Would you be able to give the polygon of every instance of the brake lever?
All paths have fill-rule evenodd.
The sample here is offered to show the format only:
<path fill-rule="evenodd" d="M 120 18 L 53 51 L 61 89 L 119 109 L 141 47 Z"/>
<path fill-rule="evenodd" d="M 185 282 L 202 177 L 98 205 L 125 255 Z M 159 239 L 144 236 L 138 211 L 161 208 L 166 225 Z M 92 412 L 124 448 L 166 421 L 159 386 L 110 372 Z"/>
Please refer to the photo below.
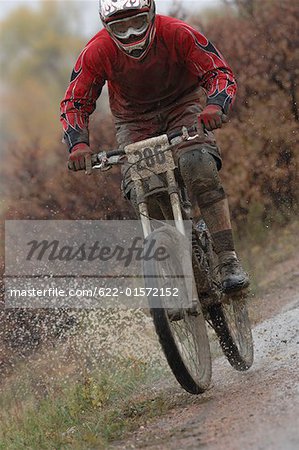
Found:
<path fill-rule="evenodd" d="M 115 165 L 124 164 L 124 160 L 126 159 L 126 155 L 118 156 L 120 155 L 111 156 L 108 158 L 106 152 L 101 152 L 93 156 L 92 162 L 93 160 L 93 169 L 98 169 L 104 172 L 110 170 L 114 164 Z"/>
<path fill-rule="evenodd" d="M 102 152 L 92 155 L 92 168 L 94 169 L 98 169 L 102 171 L 106 171 L 110 169 L 111 167 L 109 163 L 108 165 L 108 160 L 106 152 Z"/>
<path fill-rule="evenodd" d="M 198 138 L 203 139 L 205 139 L 207 132 L 203 125 L 202 127 L 198 124 L 199 125 L 194 125 L 194 126 L 188 129 L 187 127 L 182 127 L 182 140 L 185 141 L 191 141 Z M 190 131 L 196 133 L 190 136 Z"/>
<path fill-rule="evenodd" d="M 199 137 L 199 132 L 198 128 L 195 128 L 194 126 L 194 130 L 192 128 L 192 132 L 193 131 L 197 131 L 197 133 L 191 136 L 189 133 L 189 129 L 188 131 L 187 127 L 182 127 L 182 137 L 183 141 L 191 141 Z"/>

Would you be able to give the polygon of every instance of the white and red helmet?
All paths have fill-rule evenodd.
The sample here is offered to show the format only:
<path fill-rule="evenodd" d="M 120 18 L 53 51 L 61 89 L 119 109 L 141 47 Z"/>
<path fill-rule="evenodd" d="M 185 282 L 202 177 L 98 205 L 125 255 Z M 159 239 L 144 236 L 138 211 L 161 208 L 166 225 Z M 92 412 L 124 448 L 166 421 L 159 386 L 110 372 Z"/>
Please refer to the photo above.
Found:
<path fill-rule="evenodd" d="M 135 59 L 140 59 L 146 55 L 152 44 L 154 39 L 156 30 L 155 25 L 155 4 L 154 0 L 100 0 L 99 7 L 99 13 L 104 26 L 118 47 L 129 56 Z"/>

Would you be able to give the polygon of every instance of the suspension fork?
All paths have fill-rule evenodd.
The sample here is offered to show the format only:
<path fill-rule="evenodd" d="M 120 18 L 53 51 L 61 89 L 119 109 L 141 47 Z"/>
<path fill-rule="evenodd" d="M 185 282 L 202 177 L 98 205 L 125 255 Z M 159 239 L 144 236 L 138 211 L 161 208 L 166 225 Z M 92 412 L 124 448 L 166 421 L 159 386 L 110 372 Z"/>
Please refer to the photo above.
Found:
<path fill-rule="evenodd" d="M 169 169 L 166 173 L 167 180 L 168 186 L 168 190 L 174 218 L 176 229 L 184 235 L 186 234 L 185 231 L 182 213 L 180 199 L 178 192 L 177 183 L 175 179 L 174 171 Z"/>
<path fill-rule="evenodd" d="M 136 190 L 138 207 L 139 214 L 142 226 L 143 232 L 145 239 L 151 232 L 151 226 L 148 211 L 148 207 L 146 199 L 145 199 L 143 183 L 142 180 L 136 180 L 134 181 Z"/>
<path fill-rule="evenodd" d="M 184 224 L 181 207 L 180 198 L 178 192 L 177 184 L 173 170 L 168 170 L 166 174 L 169 196 L 171 204 L 176 229 L 184 235 L 186 234 Z M 137 197 L 138 208 L 142 226 L 144 237 L 147 237 L 151 232 L 151 226 L 148 211 L 148 207 L 147 202 L 144 195 L 144 189 L 142 180 L 135 180 L 135 184 Z"/>

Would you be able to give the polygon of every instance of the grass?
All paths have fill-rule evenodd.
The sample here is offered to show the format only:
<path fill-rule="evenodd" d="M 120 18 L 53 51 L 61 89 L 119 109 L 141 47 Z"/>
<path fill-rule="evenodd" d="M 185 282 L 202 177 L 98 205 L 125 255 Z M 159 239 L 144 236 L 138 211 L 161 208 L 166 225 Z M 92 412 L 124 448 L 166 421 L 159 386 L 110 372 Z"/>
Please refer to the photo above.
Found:
<path fill-rule="evenodd" d="M 0 419 L 0 449 L 6 450 L 31 449 L 98 449 L 107 448 L 108 442 L 122 437 L 124 433 L 136 429 L 151 417 L 162 414 L 174 406 L 171 400 L 162 394 L 143 394 L 143 387 L 150 377 L 152 382 L 159 374 L 146 367 L 143 363 L 135 361 L 129 361 L 117 369 L 113 366 L 106 368 L 99 373 L 90 374 L 68 382 L 65 386 L 59 385 L 46 386 L 43 397 L 34 384 L 34 373 L 28 374 L 26 378 L 20 379 L 2 395 Z"/>

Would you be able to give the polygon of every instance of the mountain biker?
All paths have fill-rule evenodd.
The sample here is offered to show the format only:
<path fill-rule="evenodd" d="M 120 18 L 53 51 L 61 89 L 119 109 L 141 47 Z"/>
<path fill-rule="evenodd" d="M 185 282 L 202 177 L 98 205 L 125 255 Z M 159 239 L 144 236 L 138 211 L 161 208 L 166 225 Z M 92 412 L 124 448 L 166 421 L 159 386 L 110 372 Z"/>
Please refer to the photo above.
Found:
<path fill-rule="evenodd" d="M 179 168 L 179 173 L 190 193 L 195 198 L 212 237 L 215 250 L 218 256 L 223 289 L 227 292 L 237 291 L 249 286 L 249 278 L 243 269 L 235 251 L 228 202 L 218 173 L 223 163 L 212 131 L 222 126 L 236 94 L 236 82 L 231 69 L 215 46 L 202 34 L 184 22 L 173 18 L 156 14 L 154 0 L 100 0 L 99 11 L 104 28 L 91 39 L 79 56 L 72 73 L 69 86 L 61 103 L 61 119 L 64 131 L 64 141 L 69 147 L 69 169 L 76 170 L 89 169 L 92 151 L 89 146 L 89 134 L 88 127 L 89 117 L 96 108 L 96 102 L 107 80 L 110 106 L 114 118 L 117 138 L 120 148 L 134 142 L 193 125 L 197 122 L 205 128 L 205 138 L 186 142 L 174 150 L 174 157 Z M 124 194 L 136 208 L 136 194 L 131 180 L 127 177 L 124 181 Z M 206 105 L 203 109 L 201 100 L 203 89 L 206 94 Z"/>

